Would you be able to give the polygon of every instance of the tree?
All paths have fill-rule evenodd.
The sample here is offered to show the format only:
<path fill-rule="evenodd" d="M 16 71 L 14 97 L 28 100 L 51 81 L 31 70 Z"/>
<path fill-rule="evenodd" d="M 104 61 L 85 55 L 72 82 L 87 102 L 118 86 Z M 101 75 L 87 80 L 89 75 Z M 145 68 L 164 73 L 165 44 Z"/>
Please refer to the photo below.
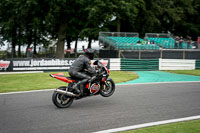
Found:
<path fill-rule="evenodd" d="M 52 0 L 48 3 L 49 5 L 49 10 L 46 19 L 47 26 L 50 34 L 52 38 L 56 38 L 58 39 L 57 41 L 56 58 L 64 58 L 64 45 L 66 41 L 66 38 L 70 39 L 69 35 L 67 38 L 67 31 L 69 31 L 70 27 L 69 28 L 70 22 L 70 21 L 76 18 L 77 21 L 79 21 L 78 15 L 76 13 L 80 8 L 81 10 L 81 1 L 77 0 L 60 0 L 56 1 Z M 68 32 L 71 33 L 73 33 L 73 31 Z"/>
<path fill-rule="evenodd" d="M 1 0 L 0 5 L 0 28 L 1 26 L 0 31 L 3 38 L 3 40 L 5 40 L 11 43 L 12 45 L 12 51 L 11 55 L 12 57 L 16 57 L 15 46 L 16 46 L 18 41 L 17 42 L 18 31 L 20 28 L 20 16 L 18 14 L 19 10 L 18 9 L 18 4 L 19 4 L 17 0 L 10 1 L 2 0 Z"/>
<path fill-rule="evenodd" d="M 21 45 L 28 44 L 27 48 L 29 48 L 31 44 L 34 44 L 34 52 L 36 55 L 36 45 L 39 44 L 43 37 L 44 28 L 41 27 L 44 27 L 43 23 L 44 13 L 40 13 L 46 10 L 46 5 L 41 2 L 42 1 L 36 0 L 28 0 L 24 1 L 18 0 L 10 1 L 2 0 L 0 6 L 1 6 L 0 10 L 1 12 L 0 16 L 0 21 L 1 33 L 3 37 L 4 40 L 6 40 L 11 43 L 12 47 L 12 54 L 14 58 L 16 56 L 15 51 L 15 46 L 18 45 L 18 56 L 21 56 Z"/>
<path fill-rule="evenodd" d="M 174 27 L 174 33 L 178 35 L 182 35 L 186 37 L 187 36 L 193 36 L 193 39 L 196 39 L 200 33 L 199 28 L 200 30 L 200 18 L 199 14 L 200 6 L 200 1 L 194 0 L 187 0 L 189 1 L 181 0 L 177 0 L 175 4 L 182 12 L 182 16 L 180 21 L 178 22 L 180 23 L 176 23 Z"/>
<path fill-rule="evenodd" d="M 96 0 L 87 0 L 82 3 L 82 12 L 84 15 L 82 18 L 82 22 L 84 22 L 84 26 L 80 33 L 80 37 L 82 38 L 86 37 L 88 40 L 88 48 L 91 48 L 91 44 L 92 40 L 97 40 L 100 31 L 104 31 L 107 30 L 107 27 L 105 27 L 106 23 L 112 18 L 111 9 L 110 7 L 112 3 L 111 4 L 110 0 L 106 1 Z"/>
<path fill-rule="evenodd" d="M 143 0 L 117 0 L 119 1 L 112 0 L 113 5 L 111 6 L 112 10 L 113 14 L 112 12 L 112 17 L 116 18 L 115 19 L 114 23 L 116 23 L 117 30 L 115 31 L 119 32 L 121 31 L 122 23 L 125 23 L 124 27 L 126 30 L 126 26 L 125 26 L 128 22 L 128 25 L 132 25 L 132 26 L 136 23 L 134 23 L 136 20 L 136 16 L 138 15 L 139 9 L 138 11 L 138 6 L 140 6 L 142 4 Z"/>
<path fill-rule="evenodd" d="M 67 48 L 71 48 L 71 42 L 76 40 L 76 50 L 79 38 L 80 40 L 88 39 L 88 48 L 90 48 L 92 40 L 97 40 L 100 31 L 139 32 L 142 37 L 145 33 L 154 32 L 170 32 L 176 35 L 181 35 L 185 36 L 188 35 L 193 36 L 193 38 L 197 37 L 200 33 L 200 15 L 199 17 L 200 3 L 198 0 L 147 0 L 114 0 L 11 0 L 13 1 L 5 0 L 0 0 L 0 34 L 3 42 L 5 40 L 12 45 L 12 54 L 14 58 L 16 55 L 15 48 L 18 44 L 18 55 L 21 55 L 21 45 L 27 45 L 28 49 L 32 44 L 34 47 L 34 54 L 36 54 L 36 47 L 37 45 L 45 42 L 45 47 L 50 40 L 57 40 L 56 58 L 64 58 L 64 45 L 67 41 Z"/>

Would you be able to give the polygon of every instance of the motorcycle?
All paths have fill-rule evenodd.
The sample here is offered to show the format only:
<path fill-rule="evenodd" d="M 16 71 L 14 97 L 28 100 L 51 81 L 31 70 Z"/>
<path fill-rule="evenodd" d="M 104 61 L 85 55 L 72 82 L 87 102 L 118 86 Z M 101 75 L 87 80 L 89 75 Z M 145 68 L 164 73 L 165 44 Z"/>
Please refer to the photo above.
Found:
<path fill-rule="evenodd" d="M 99 94 L 104 97 L 109 97 L 114 93 L 115 89 L 115 85 L 114 81 L 110 78 L 108 78 L 110 73 L 106 66 L 104 66 L 101 62 L 97 60 L 92 64 L 97 67 L 94 68 L 99 72 L 94 76 L 92 78 L 93 80 L 89 82 L 88 82 L 84 85 L 85 87 L 81 96 L 75 93 L 75 91 L 73 88 L 74 85 L 77 84 L 78 81 L 80 81 L 79 79 L 75 79 L 71 77 L 67 77 L 63 74 L 65 73 L 50 74 L 51 77 L 65 82 L 68 83 L 68 86 L 62 86 L 56 89 L 53 94 L 52 96 L 52 100 L 55 106 L 59 108 L 68 108 L 72 104 L 74 100 L 78 100 L 89 96 L 99 95 Z"/>

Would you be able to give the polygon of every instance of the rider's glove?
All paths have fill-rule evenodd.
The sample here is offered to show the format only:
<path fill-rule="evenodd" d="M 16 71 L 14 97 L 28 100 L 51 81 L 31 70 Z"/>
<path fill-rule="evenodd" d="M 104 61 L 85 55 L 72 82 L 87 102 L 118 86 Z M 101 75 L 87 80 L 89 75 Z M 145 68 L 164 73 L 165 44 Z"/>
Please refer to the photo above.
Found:
<path fill-rule="evenodd" d="M 101 72 L 98 70 L 96 70 L 96 73 L 99 74 Z"/>

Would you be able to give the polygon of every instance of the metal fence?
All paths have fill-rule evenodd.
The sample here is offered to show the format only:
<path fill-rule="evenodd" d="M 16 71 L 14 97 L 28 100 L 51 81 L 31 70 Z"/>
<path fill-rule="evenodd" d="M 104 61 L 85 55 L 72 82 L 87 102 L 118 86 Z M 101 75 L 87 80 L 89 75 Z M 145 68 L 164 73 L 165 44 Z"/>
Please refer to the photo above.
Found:
<path fill-rule="evenodd" d="M 145 33 L 145 38 L 168 38 L 172 37 L 171 34 L 165 33 Z"/>
<path fill-rule="evenodd" d="M 149 50 L 143 51 L 139 50 L 141 51 L 120 51 L 118 59 L 119 58 L 126 58 L 143 59 L 156 59 L 160 58 L 165 59 L 200 59 L 200 50 L 163 50 L 155 51 Z"/>
<path fill-rule="evenodd" d="M 99 36 L 108 37 L 106 36 L 115 37 L 139 37 L 139 33 L 134 33 L 130 32 L 132 33 L 126 32 L 99 32 Z"/>
<path fill-rule="evenodd" d="M 158 51 L 150 50 L 116 50 L 100 50 L 99 54 L 99 58 L 124 58 L 141 59 L 156 59 L 160 58 L 165 59 L 200 59 L 200 50 L 198 49 L 192 49 L 172 50 L 168 50 L 164 49 L 166 50 L 156 50 Z"/>

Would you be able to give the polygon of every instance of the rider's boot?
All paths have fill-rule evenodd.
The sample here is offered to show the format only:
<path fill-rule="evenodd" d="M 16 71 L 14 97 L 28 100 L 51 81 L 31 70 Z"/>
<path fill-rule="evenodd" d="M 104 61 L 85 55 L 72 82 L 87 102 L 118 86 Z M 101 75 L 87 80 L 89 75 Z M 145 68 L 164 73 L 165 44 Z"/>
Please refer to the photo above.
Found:
<path fill-rule="evenodd" d="M 81 91 L 79 90 L 80 86 L 79 88 L 80 84 L 80 82 L 79 82 L 72 87 L 75 91 L 75 93 L 78 93 L 76 94 L 81 95 Z"/>
<path fill-rule="evenodd" d="M 82 97 L 84 94 L 84 90 L 85 86 L 86 85 L 82 84 L 80 86 L 80 90 Z"/>
<path fill-rule="evenodd" d="M 82 79 L 84 80 L 80 81 L 72 87 L 76 92 L 78 94 L 80 95 L 78 96 L 82 96 L 83 95 L 84 85 L 88 80 L 89 79 Z"/>

